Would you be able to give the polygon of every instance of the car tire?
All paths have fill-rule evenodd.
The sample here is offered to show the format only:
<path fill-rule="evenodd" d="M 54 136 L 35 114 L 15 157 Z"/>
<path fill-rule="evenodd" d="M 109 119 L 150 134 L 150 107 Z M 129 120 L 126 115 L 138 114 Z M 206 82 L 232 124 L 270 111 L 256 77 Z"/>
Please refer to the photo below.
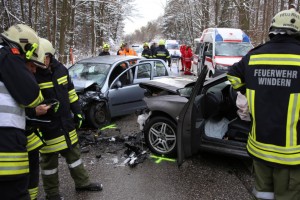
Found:
<path fill-rule="evenodd" d="M 160 155 L 165 155 L 171 157 L 175 157 L 177 152 L 177 147 L 176 149 L 177 144 L 176 131 L 176 124 L 170 119 L 166 117 L 161 116 L 157 116 L 150 119 L 146 124 L 144 130 L 144 135 L 145 141 L 149 148 L 152 153 Z"/>
<path fill-rule="evenodd" d="M 102 126 L 107 123 L 108 119 L 108 114 L 107 110 L 105 106 L 105 103 L 101 102 L 99 103 L 95 103 L 91 104 L 89 108 L 87 110 L 86 119 L 88 124 L 93 127 L 96 128 L 98 128 Z"/>

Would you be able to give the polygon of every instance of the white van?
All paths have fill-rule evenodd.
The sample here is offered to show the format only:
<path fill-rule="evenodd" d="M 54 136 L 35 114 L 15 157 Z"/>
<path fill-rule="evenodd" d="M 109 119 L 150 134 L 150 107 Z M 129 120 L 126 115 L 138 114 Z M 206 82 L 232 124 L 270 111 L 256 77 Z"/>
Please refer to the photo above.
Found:
<path fill-rule="evenodd" d="M 227 28 L 209 28 L 204 30 L 200 39 L 200 46 L 198 52 L 193 52 L 198 55 L 198 62 L 193 62 L 192 67 L 192 71 L 194 75 L 199 75 L 203 66 L 207 66 L 209 70 L 208 76 L 211 77 L 224 73 L 228 72 L 228 67 L 233 65 L 236 61 L 237 62 L 253 48 L 253 46 L 250 41 L 250 39 L 241 29 Z"/>
<path fill-rule="evenodd" d="M 169 52 L 172 59 L 179 59 L 181 57 L 180 46 L 178 41 L 176 40 L 166 40 L 165 45 L 166 48 Z"/>

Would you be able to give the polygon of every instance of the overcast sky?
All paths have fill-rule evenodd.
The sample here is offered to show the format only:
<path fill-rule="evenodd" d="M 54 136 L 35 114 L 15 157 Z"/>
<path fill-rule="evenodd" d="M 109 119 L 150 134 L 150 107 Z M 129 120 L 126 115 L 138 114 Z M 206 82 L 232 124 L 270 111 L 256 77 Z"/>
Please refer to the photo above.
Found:
<path fill-rule="evenodd" d="M 143 26 L 147 25 L 148 22 L 156 19 L 163 14 L 164 9 L 163 8 L 166 3 L 166 0 L 135 0 L 134 5 L 135 3 L 137 12 L 136 16 L 131 18 L 133 20 L 131 21 L 130 21 L 126 19 L 125 22 L 125 29 L 124 27 L 125 34 L 128 34 L 133 32 L 137 29 L 141 28 Z"/>

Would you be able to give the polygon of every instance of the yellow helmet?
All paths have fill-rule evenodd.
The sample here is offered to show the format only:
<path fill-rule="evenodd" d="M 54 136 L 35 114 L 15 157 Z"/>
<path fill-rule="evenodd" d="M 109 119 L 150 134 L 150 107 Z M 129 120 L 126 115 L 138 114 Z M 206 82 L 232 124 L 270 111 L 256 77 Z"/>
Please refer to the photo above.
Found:
<path fill-rule="evenodd" d="M 143 47 L 146 47 L 144 46 L 149 47 L 149 45 L 146 41 L 143 45 Z"/>
<path fill-rule="evenodd" d="M 38 48 L 39 43 L 39 39 L 37 33 L 30 27 L 26 25 L 22 24 L 17 24 L 10 27 L 2 33 L 0 35 L 10 43 L 13 43 L 19 46 L 20 50 L 25 54 L 27 59 L 30 59 L 33 54 Z"/>
<path fill-rule="evenodd" d="M 53 47 L 52 43 L 48 40 L 44 38 L 39 38 L 40 46 L 44 50 L 45 54 L 51 54 L 53 56 L 55 53 L 55 49 Z"/>
<path fill-rule="evenodd" d="M 111 47 L 107 44 L 104 44 L 103 47 L 103 49 L 109 49 Z"/>
<path fill-rule="evenodd" d="M 161 41 L 160 39 L 158 44 L 161 45 L 165 45 L 165 40 L 161 39 Z"/>
<path fill-rule="evenodd" d="M 282 32 L 286 32 L 287 34 L 293 32 L 299 32 L 300 30 L 300 15 L 294 8 L 290 8 L 292 9 L 282 11 L 276 14 L 273 18 L 270 26 L 269 33 L 272 34 L 270 33 L 276 34 Z M 291 32 L 287 31 L 290 30 Z"/>

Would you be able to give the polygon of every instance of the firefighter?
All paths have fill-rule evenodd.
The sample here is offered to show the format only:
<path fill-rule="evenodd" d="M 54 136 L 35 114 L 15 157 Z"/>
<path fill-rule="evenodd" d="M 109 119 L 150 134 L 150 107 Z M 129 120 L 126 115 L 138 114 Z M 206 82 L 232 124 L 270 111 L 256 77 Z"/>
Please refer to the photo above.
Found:
<path fill-rule="evenodd" d="M 109 47 L 110 48 L 108 44 L 104 44 L 103 46 L 103 50 L 102 51 L 99 55 L 99 56 L 110 55 L 109 51 Z"/>
<path fill-rule="evenodd" d="M 300 100 L 300 70 L 299 66 L 300 54 L 300 41 L 296 39 L 299 34 L 300 28 L 300 14 L 293 9 L 282 11 L 275 15 L 272 20 L 269 32 L 270 41 L 255 48 L 242 58 L 242 60 L 230 67 L 227 76 L 233 88 L 246 94 L 247 99 L 252 120 L 252 127 L 248 138 L 247 147 L 248 154 L 253 158 L 253 162 L 255 177 L 255 185 L 252 193 L 259 199 L 293 200 L 300 199 L 300 126 L 299 122 Z"/>
<path fill-rule="evenodd" d="M 98 183 L 91 183 L 88 174 L 84 168 L 80 153 L 76 128 L 80 128 L 83 119 L 80 106 L 78 101 L 78 97 L 75 91 L 74 86 L 69 76 L 67 68 L 55 59 L 54 56 L 55 51 L 51 43 L 47 39 L 40 38 L 40 44 L 46 53 L 45 60 L 45 64 L 49 67 L 45 70 L 37 69 L 35 76 L 45 98 L 50 99 L 57 99 L 59 103 L 58 109 L 50 118 L 51 121 L 48 126 L 42 127 L 40 129 L 46 144 L 40 151 L 41 155 L 41 171 L 44 189 L 46 194 L 46 199 L 52 200 L 59 199 L 63 199 L 59 192 L 58 167 L 58 153 L 65 158 L 69 168 L 72 177 L 75 183 L 75 187 L 76 191 L 98 191 L 102 190 L 102 184 Z M 72 118 L 71 110 L 74 117 Z"/>
<path fill-rule="evenodd" d="M 152 56 L 154 54 L 157 47 L 157 43 L 154 41 L 151 45 L 150 47 L 151 53 Z"/>
<path fill-rule="evenodd" d="M 0 59 L 0 146 L 0 187 L 1 199 L 30 199 L 28 191 L 29 171 L 28 156 L 26 145 L 27 142 L 25 134 L 25 108 L 34 107 L 38 105 L 44 100 L 38 85 L 33 76 L 26 67 L 25 61 L 29 59 L 35 54 L 38 49 L 39 40 L 35 31 L 26 25 L 21 24 L 17 24 L 10 27 L 0 35 L 1 40 Z"/>
<path fill-rule="evenodd" d="M 137 56 L 137 52 L 136 54 L 135 50 L 131 49 L 127 43 L 124 43 L 123 47 L 124 47 L 123 51 L 121 51 L 120 50 L 119 55 L 124 56 Z"/>
<path fill-rule="evenodd" d="M 117 55 L 120 55 L 120 51 L 121 53 L 124 49 L 124 43 L 121 43 L 120 48 L 117 52 Z"/>
<path fill-rule="evenodd" d="M 45 101 L 40 105 L 35 108 L 29 109 L 31 108 L 26 108 L 26 131 L 25 131 L 27 139 L 27 145 L 26 145 L 28 153 L 29 163 L 29 180 L 28 189 L 31 200 L 36 200 L 38 194 L 39 172 L 39 150 L 44 144 L 41 134 L 38 129 L 44 122 L 38 119 L 39 116 L 47 114 L 48 111 L 52 106 L 45 103 Z M 44 59 L 44 50 L 40 47 L 37 52 L 38 57 L 33 56 L 26 64 L 27 68 L 32 74 L 36 73 L 36 68 L 39 67 L 45 68 Z"/>
<path fill-rule="evenodd" d="M 143 48 L 144 48 L 141 55 L 143 56 L 141 57 L 149 58 L 147 59 L 152 58 L 152 53 L 150 49 L 149 50 L 149 45 L 146 41 L 146 43 L 144 43 Z"/>
<path fill-rule="evenodd" d="M 165 60 L 163 61 L 167 62 L 168 60 L 168 66 L 171 67 L 171 58 L 169 52 L 165 47 L 165 41 L 161 39 L 158 44 L 159 45 L 155 50 L 153 56 L 153 58 Z"/>

